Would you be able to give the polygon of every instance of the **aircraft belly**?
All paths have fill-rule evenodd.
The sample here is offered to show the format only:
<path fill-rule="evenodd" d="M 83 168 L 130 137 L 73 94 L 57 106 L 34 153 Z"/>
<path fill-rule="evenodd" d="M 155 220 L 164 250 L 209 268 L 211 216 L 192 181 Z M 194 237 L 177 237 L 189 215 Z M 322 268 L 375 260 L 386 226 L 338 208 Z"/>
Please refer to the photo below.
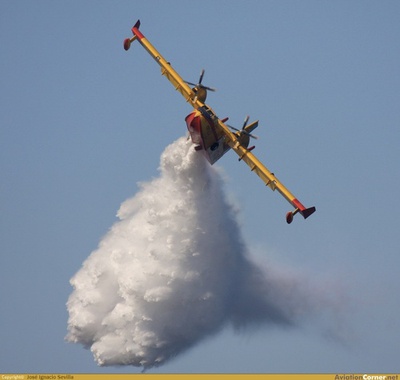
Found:
<path fill-rule="evenodd" d="M 214 146 L 207 149 L 206 152 L 207 152 L 206 156 L 209 162 L 212 164 L 219 160 L 226 151 L 224 148 L 224 138 L 223 136 L 220 140 L 216 141 L 215 145 Z"/>
<path fill-rule="evenodd" d="M 187 127 L 191 137 L 192 141 L 196 146 L 196 150 L 200 150 L 210 163 L 213 164 L 227 151 L 226 147 L 224 134 L 220 131 L 216 129 L 212 122 L 202 116 L 200 112 L 196 110 L 187 116 L 186 119 Z"/>

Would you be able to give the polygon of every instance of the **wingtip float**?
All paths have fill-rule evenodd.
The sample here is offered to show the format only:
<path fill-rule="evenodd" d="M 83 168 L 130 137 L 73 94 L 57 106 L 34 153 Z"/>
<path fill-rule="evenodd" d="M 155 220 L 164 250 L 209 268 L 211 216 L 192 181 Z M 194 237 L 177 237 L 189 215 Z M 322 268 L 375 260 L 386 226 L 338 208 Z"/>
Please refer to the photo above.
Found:
<path fill-rule="evenodd" d="M 174 87 L 194 109 L 185 119 L 195 150 L 201 152 L 212 165 L 231 149 L 239 156 L 239 161 L 244 161 L 263 181 L 269 187 L 273 190 L 277 190 L 295 209 L 286 213 L 286 220 L 289 225 L 297 213 L 302 215 L 305 220 L 316 211 L 315 207 L 306 208 L 256 157 L 252 152 L 254 146 L 249 147 L 250 138 L 258 138 L 251 133 L 258 125 L 258 121 L 248 124 L 249 117 L 246 118 L 241 129 L 234 128 L 225 123 L 229 118 L 219 119 L 215 112 L 205 102 L 208 92 L 216 89 L 202 85 L 205 70 L 201 71 L 199 80 L 197 84 L 183 80 L 170 64 L 145 37 L 139 29 L 140 25 L 140 19 L 132 28 L 133 37 L 125 39 L 123 44 L 125 51 L 129 50 L 132 43 L 137 40 L 161 67 L 161 72 L 171 83 Z"/>

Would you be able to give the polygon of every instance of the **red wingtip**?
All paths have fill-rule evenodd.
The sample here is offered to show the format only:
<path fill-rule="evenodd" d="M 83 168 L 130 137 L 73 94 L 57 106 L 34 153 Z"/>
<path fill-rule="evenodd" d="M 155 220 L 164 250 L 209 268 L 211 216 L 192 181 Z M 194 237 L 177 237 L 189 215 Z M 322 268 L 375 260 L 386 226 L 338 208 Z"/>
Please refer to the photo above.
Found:
<path fill-rule="evenodd" d="M 134 26 L 132 28 L 132 33 L 140 40 L 145 37 L 143 35 L 139 30 L 140 24 L 140 20 L 138 20 Z"/>

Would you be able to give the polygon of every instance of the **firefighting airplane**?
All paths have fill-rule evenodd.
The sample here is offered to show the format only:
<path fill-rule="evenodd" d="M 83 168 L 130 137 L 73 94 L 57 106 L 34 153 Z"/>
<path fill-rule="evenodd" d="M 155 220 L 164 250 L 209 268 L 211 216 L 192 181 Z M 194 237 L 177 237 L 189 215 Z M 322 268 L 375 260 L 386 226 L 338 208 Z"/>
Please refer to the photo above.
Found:
<path fill-rule="evenodd" d="M 142 45 L 161 67 L 161 72 L 194 109 L 185 119 L 195 150 L 201 152 L 212 165 L 230 149 L 234 150 L 239 155 L 239 161 L 244 161 L 264 182 L 273 191 L 277 190 L 295 209 L 286 213 L 286 220 L 289 225 L 292 221 L 295 214 L 300 213 L 306 219 L 316 211 L 315 207 L 306 208 L 255 156 L 252 152 L 254 146 L 248 148 L 250 138 L 257 138 L 250 133 L 258 126 L 258 121 L 248 124 L 249 117 L 245 119 L 242 129 L 236 129 L 225 123 L 229 118 L 219 119 L 215 113 L 205 102 L 208 91 L 215 91 L 215 89 L 202 85 L 204 73 L 202 69 L 198 84 L 184 81 L 181 77 L 148 40 L 139 29 L 140 25 L 140 20 L 132 27 L 133 37 L 124 40 L 124 49 L 128 50 L 135 39 Z"/>

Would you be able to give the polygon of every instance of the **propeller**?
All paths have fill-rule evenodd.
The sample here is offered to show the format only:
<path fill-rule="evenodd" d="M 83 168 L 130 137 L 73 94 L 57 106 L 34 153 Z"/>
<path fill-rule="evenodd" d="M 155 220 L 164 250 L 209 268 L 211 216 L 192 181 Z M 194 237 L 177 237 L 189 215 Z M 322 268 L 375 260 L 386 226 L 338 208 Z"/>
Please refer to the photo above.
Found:
<path fill-rule="evenodd" d="M 197 84 L 187 81 L 184 81 L 188 84 L 195 87 L 202 88 L 209 91 L 215 92 L 216 90 L 217 89 L 206 86 L 203 85 L 202 82 L 204 75 L 205 71 L 206 70 L 202 69 L 200 74 L 199 81 Z"/>
<path fill-rule="evenodd" d="M 257 139 L 258 139 L 258 136 L 252 134 L 245 130 L 245 128 L 249 120 L 249 114 L 245 119 L 243 124 L 242 129 L 238 129 L 227 124 L 227 126 L 231 129 L 247 135 L 252 138 Z"/>

